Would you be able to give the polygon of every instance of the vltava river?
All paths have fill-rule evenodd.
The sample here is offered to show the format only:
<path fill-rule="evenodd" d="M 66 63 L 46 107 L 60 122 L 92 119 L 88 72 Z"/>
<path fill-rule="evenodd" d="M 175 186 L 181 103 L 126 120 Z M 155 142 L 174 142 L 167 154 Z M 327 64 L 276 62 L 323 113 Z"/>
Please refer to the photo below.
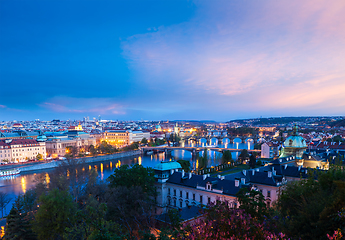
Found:
<path fill-rule="evenodd" d="M 49 174 L 55 169 L 49 169 L 49 170 L 21 173 L 20 175 L 8 177 L 0 177 L 0 191 L 7 193 L 13 199 L 7 206 L 4 212 L 5 216 L 8 214 L 16 197 L 20 194 L 24 193 L 29 189 L 33 188 L 37 184 L 36 178 L 40 175 L 45 177 L 47 182 L 49 182 Z M 139 164 L 145 167 L 153 167 L 161 161 L 165 159 L 165 154 L 163 153 L 147 156 L 139 156 L 118 160 L 111 160 L 85 165 L 85 169 L 96 169 L 100 180 L 105 180 L 113 173 L 115 168 L 125 164 L 131 165 L 134 164 Z M 211 141 L 210 145 L 218 145 L 219 147 L 223 147 L 243 149 L 252 149 L 254 145 L 250 142 L 246 143 L 238 143 L 230 144 L 228 142 L 216 144 L 218 143 L 215 141 Z M 188 151 L 181 151 L 177 150 L 172 152 L 172 158 L 178 160 L 178 159 L 189 160 L 191 161 L 191 165 L 194 169 L 196 166 L 196 161 L 192 161 L 192 154 Z M 213 166 L 218 165 L 222 154 L 212 151 L 208 151 L 209 161 L 208 165 Z M 195 144 L 191 143 L 189 144 L 182 144 L 182 146 L 196 146 Z M 232 153 L 233 159 L 237 159 L 238 153 Z M 204 146 L 206 142 L 201 142 L 198 146 Z"/>

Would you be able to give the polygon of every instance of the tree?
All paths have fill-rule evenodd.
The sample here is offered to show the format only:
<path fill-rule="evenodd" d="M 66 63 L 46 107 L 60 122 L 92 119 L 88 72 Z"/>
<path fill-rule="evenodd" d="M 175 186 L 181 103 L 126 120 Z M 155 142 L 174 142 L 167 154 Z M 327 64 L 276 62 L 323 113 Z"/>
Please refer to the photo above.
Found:
<path fill-rule="evenodd" d="M 7 240 L 27 240 L 36 239 L 36 237 L 33 233 L 31 229 L 29 222 L 25 219 L 24 220 L 25 216 L 23 213 L 23 215 L 13 206 L 8 216 L 7 217 L 6 229 L 5 234 L 3 239 Z"/>
<path fill-rule="evenodd" d="M 116 235 L 121 235 L 118 230 L 118 226 L 110 221 L 105 220 L 105 216 L 107 211 L 107 207 L 105 203 L 99 203 L 93 196 L 89 196 L 82 209 L 79 209 L 76 213 L 76 220 L 72 227 L 67 227 L 63 237 L 66 239 L 116 239 Z"/>
<path fill-rule="evenodd" d="M 182 168 L 185 172 L 189 172 L 190 170 L 190 161 L 188 160 L 180 160 L 176 161 L 181 164 L 180 165 L 182 166 Z"/>
<path fill-rule="evenodd" d="M 226 164 L 230 162 L 232 162 L 232 155 L 230 151 L 227 150 L 223 152 L 222 160 L 222 164 Z"/>
<path fill-rule="evenodd" d="M 248 158 L 249 156 L 248 151 L 245 149 L 243 149 L 240 154 L 239 157 L 242 161 L 242 162 Z"/>
<path fill-rule="evenodd" d="M 251 215 L 252 217 L 257 219 L 261 221 L 265 218 L 264 217 L 268 215 L 268 211 L 266 206 L 265 199 L 261 192 L 251 189 L 244 187 L 242 188 L 241 188 L 237 194 L 238 202 L 240 203 L 240 207 L 239 208 L 244 210 L 245 212 L 246 213 Z"/>
<path fill-rule="evenodd" d="M 123 186 L 128 188 L 138 186 L 142 188 L 144 192 L 149 194 L 149 196 L 154 196 L 156 192 L 154 186 L 155 181 L 154 174 L 154 170 L 151 168 L 147 168 L 138 164 L 136 164 L 131 166 L 131 167 L 127 165 L 123 165 L 119 168 L 115 169 L 114 174 L 110 175 L 108 179 L 110 187 L 114 188 L 115 187 Z"/>
<path fill-rule="evenodd" d="M 39 240 L 50 239 L 62 239 L 66 227 L 71 227 L 74 222 L 74 217 L 76 210 L 76 206 L 72 199 L 71 195 L 66 191 L 59 191 L 58 189 L 54 189 L 46 195 L 40 196 L 39 201 L 39 209 L 35 215 L 35 219 L 33 223 L 33 230 L 37 235 Z"/>
<path fill-rule="evenodd" d="M 201 169 L 207 168 L 208 160 L 207 153 L 207 149 L 204 149 L 203 154 L 203 156 L 198 156 L 198 169 L 203 170 Z"/>
<path fill-rule="evenodd" d="M 11 200 L 11 199 L 8 195 L 7 193 L 1 192 L 0 193 L 0 206 L 2 214 L 2 218 L 4 215 L 4 210 L 5 208 Z"/>
<path fill-rule="evenodd" d="M 146 145 L 148 142 L 149 141 L 145 138 L 144 137 L 141 141 L 141 143 Z"/>
<path fill-rule="evenodd" d="M 228 202 L 222 202 L 218 204 L 211 204 L 207 210 L 203 218 L 200 218 L 194 222 L 192 227 L 190 224 L 183 225 L 183 231 L 176 239 L 188 239 L 192 240 L 211 239 L 225 240 L 226 239 L 257 239 L 261 240 L 270 239 L 286 239 L 285 235 L 281 233 L 276 233 L 269 230 L 265 223 L 254 218 L 243 210 L 230 208 Z"/>
<path fill-rule="evenodd" d="M 94 145 L 90 145 L 89 147 L 89 151 L 93 157 L 94 156 L 97 155 L 97 150 Z"/>
<path fill-rule="evenodd" d="M 325 238 L 325 234 L 333 234 L 335 231 L 344 227 L 343 221 L 339 221 L 336 217 L 345 205 L 345 170 L 340 166 L 331 165 L 329 171 L 316 171 L 311 173 L 308 179 L 288 183 L 284 188 L 277 202 L 277 208 L 279 211 L 281 229 L 291 238 L 312 239 L 318 239 Z"/>
<path fill-rule="evenodd" d="M 249 163 L 251 168 L 255 168 L 256 164 L 256 158 L 254 154 L 251 154 L 249 158 Z"/>
<path fill-rule="evenodd" d="M 43 157 L 39 152 L 36 157 L 37 160 L 43 160 Z"/>

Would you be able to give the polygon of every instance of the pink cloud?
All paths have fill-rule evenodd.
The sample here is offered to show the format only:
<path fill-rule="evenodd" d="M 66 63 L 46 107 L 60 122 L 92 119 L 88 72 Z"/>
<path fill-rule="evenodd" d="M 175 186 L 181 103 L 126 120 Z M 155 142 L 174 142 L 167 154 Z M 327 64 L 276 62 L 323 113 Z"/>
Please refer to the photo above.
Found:
<path fill-rule="evenodd" d="M 0 103 L 0 108 L 6 108 L 6 106 L 5 105 L 1 105 Z"/>
<path fill-rule="evenodd" d="M 138 77 L 148 85 L 162 90 L 168 86 L 173 91 L 179 92 L 184 91 L 197 92 L 200 101 L 204 101 L 206 95 L 215 96 L 210 102 L 225 109 L 232 109 L 247 106 L 254 109 L 289 109 L 316 108 L 320 110 L 332 109 L 344 114 L 345 95 L 340 93 L 345 91 L 345 13 L 345 1 L 313 1 L 264 1 L 253 3 L 239 1 L 235 3 L 228 1 L 219 2 L 220 4 L 205 2 L 197 2 L 198 11 L 194 19 L 177 25 L 160 27 L 157 32 L 135 35 L 123 41 L 124 55 L 127 59 L 131 69 L 135 71 Z M 235 103 L 229 100 L 237 99 Z"/>

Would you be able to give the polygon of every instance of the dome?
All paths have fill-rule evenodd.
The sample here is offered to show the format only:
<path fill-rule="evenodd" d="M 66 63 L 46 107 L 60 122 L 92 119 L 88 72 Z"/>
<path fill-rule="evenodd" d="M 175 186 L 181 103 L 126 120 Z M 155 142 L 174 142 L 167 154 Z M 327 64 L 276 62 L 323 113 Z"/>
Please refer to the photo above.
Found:
<path fill-rule="evenodd" d="M 179 169 L 183 168 L 181 166 L 178 162 L 174 161 L 163 161 L 159 163 L 154 167 L 154 171 L 155 170 L 165 171 L 175 169 Z"/>
<path fill-rule="evenodd" d="M 44 135 L 39 135 L 36 140 L 39 141 L 46 141 L 47 139 L 48 138 Z"/>
<path fill-rule="evenodd" d="M 284 141 L 283 146 L 283 147 L 288 148 L 307 148 L 307 146 L 306 142 L 304 138 L 300 136 L 290 136 Z"/>
<path fill-rule="evenodd" d="M 299 136 L 297 131 L 298 131 L 297 125 L 295 125 L 294 128 L 293 135 L 289 137 L 285 140 L 283 144 L 281 153 L 280 158 L 285 157 L 291 156 L 295 156 L 296 158 L 297 159 L 301 159 L 305 150 L 307 147 L 307 145 L 305 140 L 303 137 Z"/>

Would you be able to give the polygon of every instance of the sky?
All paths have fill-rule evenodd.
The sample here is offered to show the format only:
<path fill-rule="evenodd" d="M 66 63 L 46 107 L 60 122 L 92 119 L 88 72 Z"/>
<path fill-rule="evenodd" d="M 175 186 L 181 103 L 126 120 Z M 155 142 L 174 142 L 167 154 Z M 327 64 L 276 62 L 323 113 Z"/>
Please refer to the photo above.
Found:
<path fill-rule="evenodd" d="M 206 120 L 225 121 L 236 119 L 264 117 L 345 115 L 345 0 L 279 0 L 223 0 L 209 1 L 156 0 L 92 0 L 0 0 L 0 121 L 23 120 L 81 119 L 85 117 L 119 120 Z"/>

